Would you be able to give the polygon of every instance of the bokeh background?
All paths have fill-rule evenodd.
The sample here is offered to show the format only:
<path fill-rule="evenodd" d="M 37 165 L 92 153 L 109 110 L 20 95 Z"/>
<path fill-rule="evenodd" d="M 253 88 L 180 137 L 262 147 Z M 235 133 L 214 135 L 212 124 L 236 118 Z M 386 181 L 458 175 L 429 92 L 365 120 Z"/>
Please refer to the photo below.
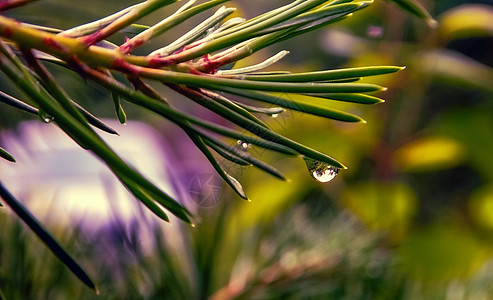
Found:
<path fill-rule="evenodd" d="M 43 124 L 32 117 L 3 105 L 0 112 L 1 145 L 7 149 L 15 142 L 27 155 L 18 157 L 18 165 L 0 164 L 0 176 L 46 225 L 98 282 L 101 292 L 98 299 L 493 299 L 493 85 L 493 1 L 420 0 L 438 21 L 436 28 L 402 11 L 390 2 L 377 0 L 372 5 L 347 20 L 269 48 L 241 62 L 237 66 L 256 63 L 284 49 L 292 52 L 271 69 L 302 71 L 373 65 L 400 65 L 408 68 L 396 74 L 367 79 L 390 88 L 379 95 L 387 101 L 374 107 L 325 101 L 319 103 L 361 115 L 368 124 L 348 124 L 288 111 L 266 121 L 281 133 L 333 156 L 349 167 L 328 183 L 322 184 L 310 177 L 303 161 L 256 149 L 249 149 L 251 153 L 273 164 L 291 178 L 290 182 L 281 182 L 253 169 L 225 165 L 243 184 L 253 203 L 239 199 L 218 180 L 205 160 L 177 128 L 153 115 L 124 104 L 129 118 L 151 126 L 136 124 L 138 131 L 129 138 L 158 142 L 157 150 L 131 148 L 134 152 L 153 158 L 155 163 L 142 165 L 196 212 L 198 225 L 192 229 L 175 221 L 172 225 L 163 224 L 133 205 L 122 213 L 119 205 L 106 205 L 107 213 L 96 222 L 83 220 L 101 209 L 96 205 L 74 205 L 89 200 L 99 204 L 110 198 L 113 204 L 129 196 L 116 191 L 120 187 L 99 172 L 79 174 L 81 157 L 60 162 L 43 154 L 32 159 L 40 148 L 26 136 L 42 137 L 53 148 L 59 138 L 49 135 L 54 124 Z M 76 279 L 6 207 L 0 210 L 0 288 L 8 299 L 92 299 L 97 297 Z M 66 29 L 99 18 L 134 3 L 130 1 L 59 1 L 45 0 L 13 11 L 9 14 L 26 22 Z M 110 96 L 103 90 L 62 69 L 56 69 L 60 81 L 74 97 L 101 118 L 114 118 Z M 250 17 L 289 1 L 236 0 L 226 5 L 238 7 L 237 15 Z M 176 107 L 191 110 L 186 100 L 158 87 Z M 193 19 L 158 42 L 170 42 L 200 20 Z M 143 23 L 151 24 L 178 6 L 171 6 L 144 19 Z M 71 171 L 70 189 L 63 189 L 59 179 L 68 177 L 60 169 Z M 5 78 L 0 76 L 1 89 L 17 95 Z M 68 209 L 78 217 L 63 218 Z M 37 170 L 31 179 L 26 180 L 28 170 Z M 115 130 L 125 132 L 124 126 L 114 123 Z M 45 162 L 41 167 L 32 165 L 32 161 Z M 99 188 L 93 193 L 87 192 L 94 186 Z"/>

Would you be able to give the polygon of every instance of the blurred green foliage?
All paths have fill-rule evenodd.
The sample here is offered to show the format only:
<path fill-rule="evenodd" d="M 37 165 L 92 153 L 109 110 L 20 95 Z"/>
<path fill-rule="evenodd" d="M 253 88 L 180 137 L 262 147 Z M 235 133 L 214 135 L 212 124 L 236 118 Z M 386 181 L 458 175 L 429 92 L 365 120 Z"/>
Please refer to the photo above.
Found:
<path fill-rule="evenodd" d="M 396 76 L 381 76 L 378 83 L 390 87 L 385 96 L 386 103 L 370 108 L 344 103 L 334 103 L 334 107 L 362 114 L 367 124 L 343 124 L 298 113 L 284 113 L 269 122 L 274 128 L 307 145 L 314 145 L 346 163 L 350 167 L 329 184 L 316 183 L 306 172 L 302 162 L 265 153 L 258 154 L 287 174 L 291 182 L 281 183 L 256 171 L 242 170 L 244 186 L 250 190 L 253 203 L 245 203 L 226 193 L 217 206 L 199 211 L 202 221 L 195 229 L 181 229 L 182 241 L 170 241 L 160 228 L 155 230 L 156 243 L 152 253 L 138 255 L 132 251 L 134 260 L 117 259 L 120 270 L 117 277 L 98 257 L 98 251 L 77 246 L 76 235 L 65 238 L 71 249 L 87 260 L 84 265 L 94 270 L 101 289 L 100 299 L 280 299 L 490 299 L 493 295 L 491 284 L 493 277 L 493 56 L 492 1 L 443 1 L 420 1 L 439 22 L 435 29 L 384 1 L 378 1 L 356 17 L 312 34 L 295 39 L 291 44 L 282 46 L 292 51 L 285 62 L 300 70 L 375 65 L 406 65 L 407 69 Z M 0 217 L 0 287 L 9 299 L 87 299 L 93 297 L 57 262 L 15 222 L 1 212 Z M 241 12 L 247 15 L 283 1 L 236 0 Z M 80 12 L 81 18 L 93 14 L 100 17 L 103 8 L 95 4 L 66 10 Z M 0 126 L 10 125 L 15 121 L 0 120 Z M 270 56 L 262 51 L 257 59 Z M 47 9 L 40 2 L 36 9 Z"/>
<path fill-rule="evenodd" d="M 485 269 L 491 259 L 491 225 L 493 214 L 491 207 L 492 165 L 492 97 L 493 67 L 491 19 L 493 6 L 487 1 L 421 1 L 439 21 L 437 28 L 432 28 L 385 3 L 377 2 L 360 16 L 328 28 L 317 36 L 324 52 L 305 60 L 296 60 L 292 62 L 302 69 L 309 65 L 332 67 L 381 64 L 407 65 L 407 69 L 395 77 L 382 76 L 379 83 L 390 87 L 384 104 L 362 111 L 358 107 L 345 104 L 344 110 L 361 112 L 368 123 L 364 125 L 349 126 L 308 117 L 295 115 L 285 122 L 286 132 L 293 132 L 296 138 L 308 144 L 317 144 L 323 149 L 348 162 L 349 169 L 328 185 L 322 186 L 298 177 L 292 181 L 307 194 L 320 193 L 318 201 L 335 203 L 338 210 L 350 210 L 370 232 L 384 233 L 388 246 L 378 245 L 391 253 L 387 258 L 395 262 L 393 267 L 406 279 L 405 299 L 434 298 L 454 299 L 477 299 L 478 295 L 492 297 L 486 285 L 480 288 L 474 285 L 478 293 L 466 292 L 472 279 L 478 276 L 492 276 Z M 302 57 L 303 49 L 299 49 L 292 55 Z M 422 284 L 421 288 L 411 287 L 412 282 Z M 457 295 L 449 289 L 458 288 Z M 294 171 L 300 166 L 292 166 L 290 170 Z M 253 179 L 252 187 L 259 182 Z M 314 130 L 305 130 L 307 125 Z"/>

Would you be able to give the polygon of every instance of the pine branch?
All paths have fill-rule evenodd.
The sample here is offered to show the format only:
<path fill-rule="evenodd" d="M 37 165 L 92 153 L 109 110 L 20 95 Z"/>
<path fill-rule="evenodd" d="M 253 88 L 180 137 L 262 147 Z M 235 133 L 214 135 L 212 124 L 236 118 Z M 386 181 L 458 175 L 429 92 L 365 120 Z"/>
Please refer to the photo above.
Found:
<path fill-rule="evenodd" d="M 191 223 L 191 213 L 185 206 L 162 191 L 116 154 L 94 130 L 92 125 L 110 133 L 116 133 L 81 106 L 46 68 L 45 63 L 56 63 L 78 74 L 85 80 L 93 81 L 111 93 L 116 114 L 121 123 L 125 123 L 127 117 L 119 101 L 124 100 L 156 114 L 172 122 L 188 136 L 220 175 L 241 198 L 249 199 L 239 181 L 226 172 L 213 152 L 225 159 L 242 166 L 252 165 L 280 179 L 286 179 L 278 170 L 239 148 L 227 145 L 223 140 L 232 139 L 286 155 L 297 156 L 304 159 L 312 175 L 319 181 L 329 181 L 342 169 L 346 168 L 343 163 L 328 155 L 292 140 L 276 132 L 254 114 L 278 115 L 285 108 L 344 122 L 365 122 L 360 117 L 325 106 L 318 106 L 293 100 L 277 94 L 298 94 L 362 104 L 377 104 L 384 100 L 366 93 L 380 92 L 387 88 L 378 85 L 358 82 L 360 78 L 397 72 L 404 68 L 392 66 L 377 66 L 298 73 L 282 71 L 262 72 L 264 68 L 272 66 L 290 52 L 283 51 L 263 62 L 239 69 L 224 70 L 224 66 L 238 61 L 266 47 L 344 19 L 369 6 L 373 1 L 355 0 L 298 0 L 248 20 L 237 18 L 223 21 L 235 8 L 221 7 L 198 23 L 195 28 L 169 45 L 143 55 L 131 55 L 131 51 L 182 24 L 183 22 L 229 0 L 212 0 L 199 4 L 192 0 L 188 1 L 172 14 L 156 24 L 147 27 L 137 24 L 141 18 L 179 0 L 149 0 L 124 9 L 101 19 L 66 30 L 29 24 L 0 15 L 0 69 L 24 94 L 26 101 L 18 99 L 0 91 L 0 102 L 14 108 L 52 120 L 55 124 L 79 145 L 99 157 L 130 192 L 161 219 L 169 221 L 167 211 L 187 223 Z M 226 127 L 174 108 L 171 103 L 149 85 L 146 81 L 155 81 L 171 88 L 233 124 L 235 128 Z M 411 0 L 393 1 L 414 14 L 431 22 L 432 17 Z M 117 33 L 128 32 L 129 28 L 138 34 L 121 45 L 115 45 L 105 40 Z M 0 12 L 33 2 L 29 0 L 9 0 L 0 2 Z M 252 106 L 229 98 L 228 93 L 277 107 Z M 13 162 L 14 158 L 6 149 L 0 148 L 0 157 Z M 121 73 L 128 83 L 116 80 Z M 12 203 L 10 195 L 2 194 Z"/>

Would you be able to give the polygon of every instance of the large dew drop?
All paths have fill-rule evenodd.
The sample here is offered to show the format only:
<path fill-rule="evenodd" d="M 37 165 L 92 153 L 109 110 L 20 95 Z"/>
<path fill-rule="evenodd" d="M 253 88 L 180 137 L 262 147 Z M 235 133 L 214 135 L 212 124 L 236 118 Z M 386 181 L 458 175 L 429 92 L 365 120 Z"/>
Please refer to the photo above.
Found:
<path fill-rule="evenodd" d="M 339 172 L 339 168 L 330 165 L 326 165 L 326 166 L 315 169 L 311 172 L 312 177 L 314 177 L 317 181 L 322 182 L 328 182 L 335 178 Z"/>
<path fill-rule="evenodd" d="M 317 181 L 325 183 L 330 181 L 336 177 L 340 169 L 331 165 L 305 157 L 304 159 L 307 166 L 309 172 L 311 176 L 317 180 Z"/>

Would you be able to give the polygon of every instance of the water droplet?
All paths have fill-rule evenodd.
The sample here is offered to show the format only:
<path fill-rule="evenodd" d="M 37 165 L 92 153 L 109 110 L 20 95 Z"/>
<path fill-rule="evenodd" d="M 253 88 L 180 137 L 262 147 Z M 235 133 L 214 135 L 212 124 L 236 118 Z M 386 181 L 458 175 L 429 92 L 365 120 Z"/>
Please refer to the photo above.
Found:
<path fill-rule="evenodd" d="M 42 113 L 40 116 L 41 121 L 45 123 L 51 123 L 54 119 L 55 118 L 51 115 L 46 113 Z"/>
<path fill-rule="evenodd" d="M 311 176 L 317 180 L 317 181 L 325 183 L 330 181 L 336 177 L 340 169 L 334 166 L 318 161 L 308 158 L 304 158 L 306 164 L 309 172 Z"/>
<path fill-rule="evenodd" d="M 237 147 L 244 151 L 245 151 L 249 150 L 247 149 L 252 145 L 248 143 L 240 140 L 238 140 L 237 143 Z"/>
<path fill-rule="evenodd" d="M 329 165 L 325 165 L 313 170 L 311 174 L 317 181 L 322 182 L 328 182 L 335 178 L 339 172 L 339 168 Z"/>
<path fill-rule="evenodd" d="M 278 113 L 275 113 L 270 115 L 272 118 L 276 118 L 280 115 Z"/>

